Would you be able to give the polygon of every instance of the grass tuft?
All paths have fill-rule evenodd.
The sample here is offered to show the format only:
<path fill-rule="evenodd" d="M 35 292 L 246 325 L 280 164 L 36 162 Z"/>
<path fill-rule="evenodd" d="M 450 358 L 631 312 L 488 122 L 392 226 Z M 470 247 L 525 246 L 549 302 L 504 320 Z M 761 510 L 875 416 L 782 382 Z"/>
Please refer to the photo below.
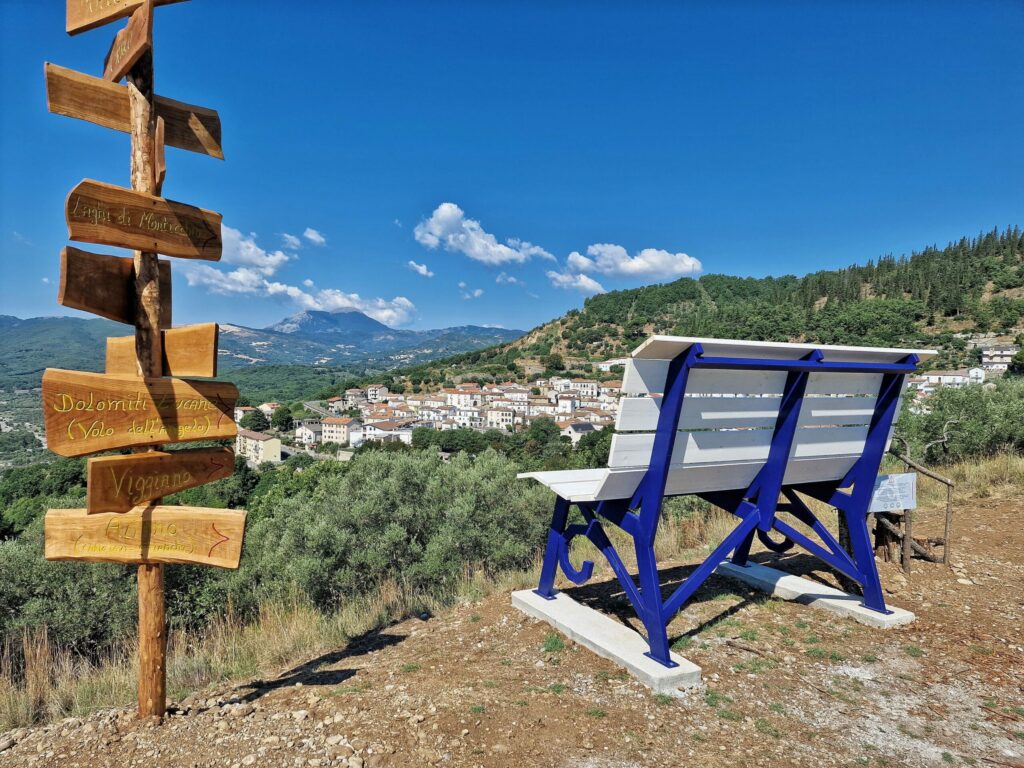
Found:
<path fill-rule="evenodd" d="M 549 653 L 558 652 L 564 650 L 566 646 L 564 640 L 558 635 L 549 633 L 545 637 L 543 643 L 543 650 Z"/>

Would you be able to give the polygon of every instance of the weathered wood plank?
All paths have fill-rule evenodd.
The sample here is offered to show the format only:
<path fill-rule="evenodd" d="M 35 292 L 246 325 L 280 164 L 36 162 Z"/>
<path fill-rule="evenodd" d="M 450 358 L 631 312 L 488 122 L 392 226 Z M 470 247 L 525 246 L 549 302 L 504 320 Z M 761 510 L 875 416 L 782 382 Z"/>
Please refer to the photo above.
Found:
<path fill-rule="evenodd" d="M 91 514 L 84 509 L 52 509 L 47 512 L 44 523 L 45 557 L 49 560 L 73 560 L 97 562 L 143 563 L 187 563 L 217 566 L 232 569 L 238 567 L 243 540 L 246 516 L 246 511 L 178 506 L 139 506 L 128 512 Z"/>
<path fill-rule="evenodd" d="M 172 256 L 219 261 L 222 252 L 221 229 L 221 214 L 145 193 L 91 180 L 83 180 L 68 194 L 65 210 L 70 239 L 160 253 Z"/>
<path fill-rule="evenodd" d="M 112 449 L 202 440 L 234 438 L 237 434 L 232 412 L 239 390 L 231 383 L 115 376 L 47 368 L 42 379 L 44 422 L 49 450 L 64 456 L 79 456 Z"/>
<path fill-rule="evenodd" d="M 66 11 L 66 30 L 68 34 L 73 35 L 93 29 L 129 15 L 144 3 L 144 0 L 67 0 Z M 184 1 L 186 0 L 154 0 L 154 5 L 160 6 Z"/>
<path fill-rule="evenodd" d="M 216 323 L 208 323 L 181 327 L 162 331 L 163 343 L 163 376 L 216 378 L 217 374 L 217 347 L 219 330 Z M 106 374 L 131 376 L 138 374 L 134 336 L 108 337 L 106 348 Z"/>
<path fill-rule="evenodd" d="M 63 306 L 89 312 L 119 322 L 134 324 L 136 299 L 134 265 L 133 258 L 91 253 L 69 246 L 61 250 L 60 284 L 57 301 Z M 159 265 L 160 294 L 168 299 L 161 306 L 160 326 L 166 328 L 172 325 L 171 300 L 171 270 L 169 261 L 161 261 Z"/>
<path fill-rule="evenodd" d="M 234 451 L 229 448 L 201 448 L 177 451 L 140 453 L 129 455 L 96 457 L 88 460 L 87 479 L 87 509 L 90 514 L 106 512 L 126 512 L 139 505 L 148 503 L 163 496 L 206 484 L 230 476 L 234 467 Z"/>
<path fill-rule="evenodd" d="M 118 84 L 52 64 L 48 63 L 44 65 L 47 93 L 47 104 L 50 112 L 83 120 L 118 131 L 129 133 L 131 129 L 130 105 L 127 86 Z M 166 143 L 171 146 L 223 159 L 220 118 L 217 111 L 184 103 L 157 95 L 153 100 L 158 117 L 164 117 Z"/>
<path fill-rule="evenodd" d="M 152 47 L 152 0 L 146 0 L 133 12 L 127 25 L 116 34 L 104 62 L 103 78 L 116 83 L 122 79 L 145 52 Z"/>

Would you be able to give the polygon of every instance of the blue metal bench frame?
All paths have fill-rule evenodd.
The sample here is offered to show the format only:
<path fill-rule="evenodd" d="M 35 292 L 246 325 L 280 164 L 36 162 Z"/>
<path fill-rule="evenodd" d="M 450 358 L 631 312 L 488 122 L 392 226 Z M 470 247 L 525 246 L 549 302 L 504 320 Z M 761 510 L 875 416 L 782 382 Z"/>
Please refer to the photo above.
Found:
<path fill-rule="evenodd" d="M 666 625 L 730 552 L 734 563 L 745 566 L 755 534 L 772 551 L 785 552 L 797 544 L 862 586 L 864 607 L 887 614 L 867 527 L 867 512 L 906 374 L 915 372 L 918 356 L 911 354 L 894 363 L 827 362 L 819 349 L 798 360 L 705 357 L 700 343 L 695 343 L 670 363 L 649 467 L 631 499 L 578 502 L 557 498 L 537 592 L 542 597 L 554 599 L 554 582 L 558 565 L 573 584 L 583 584 L 593 576 L 593 561 L 584 561 L 578 570 L 569 560 L 569 545 L 574 537 L 583 535 L 604 554 L 647 632 L 650 657 L 668 667 L 676 666 L 670 656 Z M 666 600 L 662 599 L 654 547 L 689 372 L 700 368 L 757 371 L 784 371 L 788 374 L 766 462 L 747 489 L 694 494 L 740 518 L 739 524 Z M 810 373 L 835 372 L 883 374 L 862 455 L 841 480 L 784 486 L 783 481 Z M 845 516 L 853 552 L 847 553 L 799 497 L 797 491 L 835 507 Z M 639 587 L 604 532 L 599 517 L 615 525 L 633 537 L 639 574 Z M 776 517 L 776 511 L 787 511 L 818 534 L 824 547 Z M 575 502 L 586 522 L 568 526 L 570 508 Z M 781 543 L 774 542 L 767 534 L 773 529 L 785 536 Z"/>

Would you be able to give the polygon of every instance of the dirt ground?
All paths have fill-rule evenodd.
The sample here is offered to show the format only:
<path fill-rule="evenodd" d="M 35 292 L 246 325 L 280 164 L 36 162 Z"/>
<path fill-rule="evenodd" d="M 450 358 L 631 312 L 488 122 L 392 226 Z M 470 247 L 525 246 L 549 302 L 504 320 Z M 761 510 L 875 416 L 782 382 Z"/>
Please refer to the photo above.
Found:
<path fill-rule="evenodd" d="M 98 768 L 102 766 L 347 766 L 354 768 L 421 765 L 628 768 L 643 766 L 1024 766 L 1024 501 L 980 500 L 958 510 L 953 569 L 917 560 L 905 581 L 894 565 L 881 564 L 888 600 L 919 615 L 912 625 L 883 632 L 808 607 L 775 600 L 723 578 L 713 576 L 671 626 L 677 651 L 702 666 L 706 685 L 675 698 L 653 695 L 610 663 L 562 639 L 546 625 L 517 613 L 504 593 L 435 617 L 410 619 L 353 641 L 346 647 L 282 672 L 278 677 L 209 692 L 178 703 L 163 726 L 136 722 L 126 709 L 0 736 L 0 764 Z M 573 595 L 614 614 L 624 607 L 614 582 L 570 590 Z M 781 558 L 782 567 L 810 574 L 815 562 L 806 555 Z M 666 581 L 679 580 L 701 557 L 696 552 L 688 563 L 666 563 Z M 938 534 L 939 514 L 918 517 L 916 535 Z M 778 563 L 779 557 L 760 551 L 757 561 Z"/>

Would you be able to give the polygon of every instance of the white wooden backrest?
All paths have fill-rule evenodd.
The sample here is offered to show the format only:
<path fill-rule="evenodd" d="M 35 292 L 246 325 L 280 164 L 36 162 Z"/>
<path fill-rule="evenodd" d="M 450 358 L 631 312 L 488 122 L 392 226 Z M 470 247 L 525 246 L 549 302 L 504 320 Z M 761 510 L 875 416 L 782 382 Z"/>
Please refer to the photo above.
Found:
<path fill-rule="evenodd" d="M 695 369 L 689 373 L 672 459 L 674 480 L 670 475 L 668 493 L 674 486 L 690 492 L 698 477 L 701 490 L 722 490 L 745 487 L 762 464 L 766 461 L 787 375 L 785 371 L 759 371 Z M 638 348 L 626 365 L 615 435 L 612 440 L 608 466 L 614 469 L 649 466 L 670 359 L 700 341 L 707 357 L 799 359 L 814 349 L 822 350 L 827 361 L 866 362 L 897 362 L 912 352 L 923 359 L 935 353 L 929 350 L 905 350 L 772 343 L 654 336 Z M 786 476 L 786 482 L 832 481 L 843 476 L 862 453 L 883 374 L 839 373 L 811 373 L 803 401 Z"/>

